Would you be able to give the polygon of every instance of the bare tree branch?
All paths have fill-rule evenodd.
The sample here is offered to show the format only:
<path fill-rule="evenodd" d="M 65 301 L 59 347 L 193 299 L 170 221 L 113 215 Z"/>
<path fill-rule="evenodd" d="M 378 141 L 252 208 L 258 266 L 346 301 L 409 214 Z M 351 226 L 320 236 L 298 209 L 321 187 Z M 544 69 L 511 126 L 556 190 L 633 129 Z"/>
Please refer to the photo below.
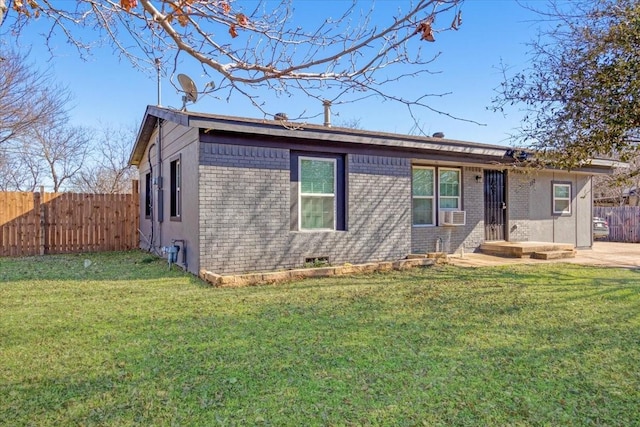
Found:
<path fill-rule="evenodd" d="M 17 139 L 13 139 L 0 148 L 0 158 L 9 169 L 1 184 L 5 189 L 14 189 L 20 191 L 34 191 L 38 186 L 47 184 L 55 193 L 63 190 L 65 183 L 78 173 L 83 167 L 88 154 L 90 137 L 87 129 L 79 127 L 72 127 L 62 123 L 51 125 L 43 121 L 33 128 L 26 134 Z"/>
<path fill-rule="evenodd" d="M 65 88 L 55 84 L 49 74 L 34 69 L 27 63 L 27 54 L 22 55 L 12 51 L 0 52 L 3 59 L 0 62 L 0 145 L 10 140 L 22 137 L 34 127 L 41 123 L 53 123 L 67 119 L 65 106 L 71 99 L 69 91 Z"/>
<path fill-rule="evenodd" d="M 69 180 L 81 170 L 88 155 L 90 138 L 88 129 L 79 127 L 61 126 L 55 127 L 38 127 L 34 130 L 32 138 L 33 149 L 39 152 L 47 171 L 48 175 L 52 179 L 54 193 L 61 190 L 65 182 Z"/>
<path fill-rule="evenodd" d="M 102 129 L 94 143 L 95 148 L 88 161 L 79 173 L 71 178 L 72 188 L 76 191 L 87 193 L 99 193 L 107 194 L 131 192 L 131 181 L 137 177 L 137 170 L 128 163 L 130 154 L 137 130 L 136 128 L 118 127 L 111 125 L 103 125 Z"/>
<path fill-rule="evenodd" d="M 427 67 L 440 53 L 433 50 L 423 53 L 421 45 L 432 47 L 440 33 L 459 26 L 462 0 L 420 0 L 400 2 L 393 16 L 376 15 L 375 3 L 352 1 L 331 2 L 333 17 L 317 18 L 328 11 L 322 10 L 304 21 L 295 21 L 293 0 L 242 2 L 231 0 L 80 0 L 73 2 L 42 0 L 36 5 L 25 2 L 11 14 L 11 29 L 18 37 L 35 14 L 48 18 L 50 25 L 47 42 L 59 32 L 83 54 L 90 52 L 94 42 L 107 40 L 136 67 L 155 70 L 155 60 L 162 57 L 164 66 L 172 64 L 168 74 L 174 75 L 179 58 L 187 57 L 202 64 L 204 71 L 214 76 L 217 94 L 228 97 L 235 93 L 249 97 L 254 106 L 260 106 L 258 89 L 289 95 L 300 92 L 317 99 L 340 97 L 343 101 L 353 94 L 358 98 L 362 91 L 417 107 L 425 107 L 424 99 L 402 100 L 392 92 L 393 83 L 416 74 L 428 74 Z M 93 28 L 102 39 L 86 40 L 81 28 Z M 441 15 L 447 24 L 437 27 Z M 410 68 L 399 67 L 400 63 Z"/>

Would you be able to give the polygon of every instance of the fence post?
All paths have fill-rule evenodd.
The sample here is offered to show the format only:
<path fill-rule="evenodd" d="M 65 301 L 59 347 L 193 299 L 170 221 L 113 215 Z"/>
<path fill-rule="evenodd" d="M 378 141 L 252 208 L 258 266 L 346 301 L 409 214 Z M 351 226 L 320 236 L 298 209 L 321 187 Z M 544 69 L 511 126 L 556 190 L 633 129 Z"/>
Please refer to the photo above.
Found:
<path fill-rule="evenodd" d="M 140 204 L 139 184 L 139 180 L 135 179 L 132 182 L 132 201 L 131 206 L 132 212 L 130 212 L 132 219 L 132 228 L 130 231 L 131 249 L 139 248 L 139 234 L 138 230 L 139 224 Z"/>
<path fill-rule="evenodd" d="M 45 219 L 43 214 L 44 210 L 44 188 L 40 186 L 40 192 L 33 192 L 33 213 L 38 216 L 38 222 L 36 228 L 36 235 L 38 247 L 38 252 L 40 255 L 44 255 L 44 246 L 45 224 Z"/>
<path fill-rule="evenodd" d="M 39 232 L 40 234 L 39 238 L 40 246 L 40 255 L 45 255 L 46 251 L 46 235 L 47 231 L 46 220 L 46 204 L 42 201 L 40 205 L 40 214 L 39 212 L 40 222 Z"/>

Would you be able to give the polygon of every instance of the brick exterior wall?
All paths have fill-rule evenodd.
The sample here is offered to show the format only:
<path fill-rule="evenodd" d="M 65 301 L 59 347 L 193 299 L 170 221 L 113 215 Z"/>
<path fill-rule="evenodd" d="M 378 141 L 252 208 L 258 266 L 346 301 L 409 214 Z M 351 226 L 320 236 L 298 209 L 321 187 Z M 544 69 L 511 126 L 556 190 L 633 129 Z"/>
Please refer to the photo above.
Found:
<path fill-rule="evenodd" d="M 507 209 L 506 239 L 512 241 L 538 241 L 572 243 L 582 248 L 591 246 L 592 184 L 587 171 L 565 172 L 551 170 L 527 171 L 491 160 L 500 157 L 501 150 L 477 150 L 483 146 L 461 144 L 459 148 L 427 140 L 423 147 L 412 138 L 384 141 L 384 135 L 348 133 L 323 131 L 300 132 L 293 136 L 279 126 L 244 119 L 232 120 L 203 116 L 199 126 L 188 125 L 190 115 L 149 107 L 134 153 L 143 183 L 147 173 L 153 172 L 153 216 L 145 217 L 145 192 L 140 192 L 142 248 L 159 248 L 180 239 L 183 243 L 189 271 L 196 273 L 203 269 L 222 274 L 236 274 L 302 267 L 307 258 L 328 257 L 332 265 L 403 259 L 407 254 L 431 252 L 437 249 L 449 253 L 477 250 L 484 241 L 484 173 L 490 169 L 506 169 Z M 300 157 L 314 156 L 335 159 L 336 169 L 344 171 L 345 191 L 336 195 L 337 204 L 344 202 L 345 228 L 339 216 L 339 231 L 297 231 L 298 186 L 296 182 L 297 169 L 290 170 Z M 411 163 L 435 167 L 460 167 L 462 174 L 462 209 L 466 211 L 466 224 L 462 226 L 413 227 L 412 222 Z M 170 161 L 181 158 L 181 190 L 182 216 L 170 218 Z M 552 186 L 554 182 L 570 183 L 572 190 L 571 214 L 556 215 L 552 213 Z M 219 130 L 213 125 L 224 122 Z M 203 126 L 209 120 L 213 127 Z"/>
<path fill-rule="evenodd" d="M 531 187 L 535 181 L 532 175 L 525 173 L 517 173 L 513 172 L 508 174 L 507 201 L 508 199 L 508 240 L 516 242 L 521 241 L 530 241 L 530 222 L 531 224 L 530 201 Z"/>
<path fill-rule="evenodd" d="M 484 169 L 477 167 L 465 167 L 463 171 L 463 199 L 464 207 L 467 213 L 467 224 L 465 228 L 465 234 L 463 242 L 451 252 L 458 252 L 462 246 L 466 252 L 472 252 L 478 249 L 485 240 L 484 213 L 484 183 L 483 179 L 477 181 L 476 176 L 483 177 Z"/>
<path fill-rule="evenodd" d="M 411 227 L 411 167 L 409 159 L 361 155 L 350 155 L 348 166 L 348 206 L 349 244 L 355 251 L 347 249 L 343 255 L 346 262 L 350 254 L 357 254 L 353 261 L 359 262 L 400 259 L 411 253 L 410 233 Z"/>
<path fill-rule="evenodd" d="M 412 227 L 412 253 L 422 253 L 435 251 L 437 241 L 441 238 L 440 250 L 450 253 L 463 251 L 470 252 L 476 251 L 485 240 L 484 221 L 484 180 L 476 180 L 476 176 L 483 176 L 483 169 L 478 167 L 464 167 L 463 172 L 463 208 L 466 212 L 466 225 L 453 227 Z M 507 204 L 508 208 L 507 219 L 508 223 L 507 232 L 509 241 L 530 241 L 530 196 L 533 177 L 525 173 L 507 172 Z"/>
<path fill-rule="evenodd" d="M 199 242 L 200 256 L 200 268 L 218 273 L 233 273 L 257 270 L 267 270 L 276 266 L 281 255 L 280 250 L 288 233 L 288 214 L 289 156 L 287 150 L 267 148 L 201 143 L 199 172 L 200 236 Z"/>
<path fill-rule="evenodd" d="M 419 253 L 434 252 L 439 244 L 439 250 L 449 253 L 459 252 L 463 247 L 468 253 L 476 250 L 484 240 L 484 205 L 483 182 L 476 180 L 476 176 L 482 176 L 482 168 L 466 167 L 462 169 L 462 207 L 466 212 L 466 226 L 446 226 L 412 227 L 412 253 Z"/>
<path fill-rule="evenodd" d="M 483 176 L 484 169 L 480 167 L 462 167 L 462 207 L 466 212 L 466 226 L 412 227 L 411 205 L 411 159 L 369 155 L 353 154 L 345 156 L 346 192 L 346 230 L 323 232 L 296 231 L 294 216 L 292 225 L 292 198 L 297 196 L 297 185 L 291 182 L 291 155 L 288 149 L 209 143 L 201 143 L 199 172 L 199 267 L 222 275 L 303 267 L 306 258 L 328 257 L 332 265 L 401 259 L 412 253 L 434 252 L 438 243 L 441 251 L 449 253 L 474 252 L 484 241 L 484 179 L 475 179 Z M 531 199 L 533 178 L 527 174 L 508 171 L 507 176 L 507 238 L 511 241 L 526 241 L 531 239 Z"/>
<path fill-rule="evenodd" d="M 289 150 L 276 148 L 248 147 L 237 145 L 202 143 L 200 151 L 200 181 L 199 192 L 200 214 L 200 268 L 222 274 L 277 270 L 303 266 L 305 258 L 328 257 L 332 265 L 401 259 L 410 253 L 411 207 L 411 180 L 409 160 L 375 156 L 347 155 L 346 171 L 347 231 L 303 232 L 290 230 L 290 208 L 291 203 Z"/>

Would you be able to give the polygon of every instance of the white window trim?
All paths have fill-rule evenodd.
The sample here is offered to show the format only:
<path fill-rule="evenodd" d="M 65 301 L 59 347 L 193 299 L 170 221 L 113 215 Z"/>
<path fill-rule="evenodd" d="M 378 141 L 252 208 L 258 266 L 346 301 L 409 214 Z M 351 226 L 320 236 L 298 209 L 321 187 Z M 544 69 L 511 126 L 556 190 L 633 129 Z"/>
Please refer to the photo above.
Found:
<path fill-rule="evenodd" d="M 431 224 L 417 224 L 413 223 L 413 211 L 412 214 L 412 226 L 417 227 L 436 227 L 436 219 L 437 203 L 436 198 L 437 190 L 436 192 L 437 172 L 436 167 L 428 166 L 417 166 L 413 165 L 412 168 L 412 185 L 411 189 L 412 193 L 412 205 L 413 203 L 413 199 L 431 199 L 433 208 L 432 213 Z M 417 196 L 413 195 L 413 169 L 425 169 L 433 171 L 432 196 Z"/>
<path fill-rule="evenodd" d="M 432 218 L 433 224 L 413 224 L 413 210 L 411 214 L 412 218 L 412 227 L 430 227 L 439 226 L 436 220 L 436 215 L 441 211 L 452 211 L 463 210 L 462 203 L 462 198 L 463 176 L 462 168 L 448 167 L 430 166 L 414 165 L 412 167 L 412 186 L 411 190 L 412 194 L 412 205 L 413 203 L 413 198 L 431 198 L 434 200 L 433 205 L 433 214 L 434 218 Z M 442 208 L 441 205 L 440 180 L 440 171 L 453 171 L 458 172 L 459 179 L 458 184 L 459 189 L 458 196 L 443 196 L 449 198 L 456 198 L 458 207 L 456 208 Z M 413 196 L 413 169 L 430 169 L 434 171 L 434 196 Z"/>
<path fill-rule="evenodd" d="M 437 182 L 438 206 L 438 210 L 447 211 L 457 211 L 462 210 L 461 205 L 462 179 L 462 170 L 459 168 L 454 168 L 440 167 L 438 169 Z M 453 171 L 458 172 L 458 196 L 442 196 L 440 192 L 440 175 L 441 171 Z M 441 198 L 445 197 L 449 199 L 457 199 L 457 208 L 441 208 Z"/>
<path fill-rule="evenodd" d="M 571 207 L 572 187 L 570 183 L 553 183 L 552 194 L 552 211 L 554 215 L 571 215 Z M 568 187 L 568 197 L 556 197 L 556 187 Z M 556 201 L 560 201 L 558 200 L 567 201 L 567 210 L 563 210 L 559 211 L 556 210 Z"/>
<path fill-rule="evenodd" d="M 316 157 L 308 156 L 298 156 L 298 183 L 299 187 L 298 192 L 298 230 L 305 232 L 332 231 L 336 231 L 337 211 L 337 193 L 336 189 L 337 185 L 337 159 L 333 158 Z M 302 193 L 302 173 L 301 166 L 303 160 L 308 160 L 329 162 L 333 163 L 333 193 Z M 307 197 L 324 197 L 333 196 L 333 228 L 321 228 L 307 229 L 302 227 L 302 196 Z"/>

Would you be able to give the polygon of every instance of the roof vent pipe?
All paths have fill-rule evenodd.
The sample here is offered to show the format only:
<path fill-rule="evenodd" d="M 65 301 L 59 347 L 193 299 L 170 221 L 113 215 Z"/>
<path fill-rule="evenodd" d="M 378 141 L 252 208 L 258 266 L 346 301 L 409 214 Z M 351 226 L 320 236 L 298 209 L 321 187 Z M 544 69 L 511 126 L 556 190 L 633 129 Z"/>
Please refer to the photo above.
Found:
<path fill-rule="evenodd" d="M 332 104 L 330 100 L 325 100 L 323 101 L 324 113 L 324 126 L 329 127 L 331 127 L 331 104 Z"/>
<path fill-rule="evenodd" d="M 432 137 L 437 138 L 444 138 L 444 136 L 445 136 L 443 132 L 437 132 L 433 133 Z"/>

